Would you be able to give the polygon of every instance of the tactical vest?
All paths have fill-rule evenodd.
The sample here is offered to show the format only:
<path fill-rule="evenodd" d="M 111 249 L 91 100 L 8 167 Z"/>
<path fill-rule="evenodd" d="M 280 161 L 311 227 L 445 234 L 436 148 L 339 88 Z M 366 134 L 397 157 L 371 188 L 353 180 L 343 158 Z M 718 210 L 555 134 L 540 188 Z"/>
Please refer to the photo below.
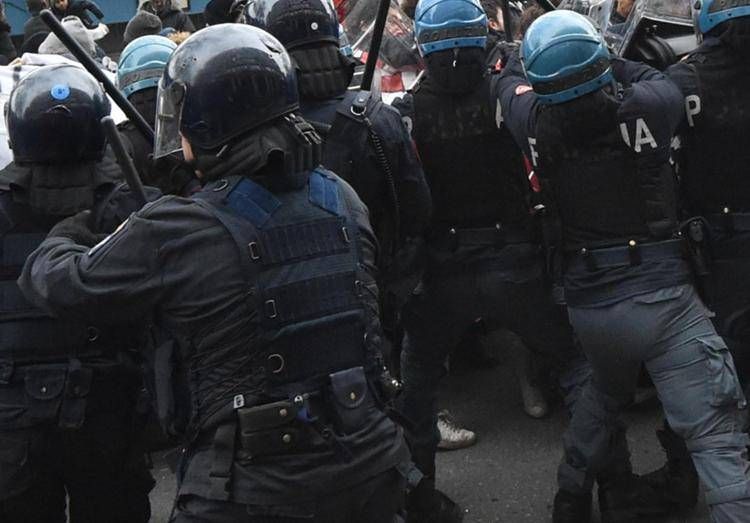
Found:
<path fill-rule="evenodd" d="M 693 67 L 697 75 L 697 82 L 700 99 L 700 112 L 689 116 L 695 126 L 689 128 L 683 138 L 681 155 L 684 161 L 681 165 L 685 203 L 690 213 L 706 215 L 720 213 L 726 208 L 732 211 L 750 211 L 750 110 L 750 65 L 745 54 L 741 55 L 720 44 L 715 46 L 701 48 L 687 59 L 687 63 Z M 695 110 L 696 99 L 687 99 L 687 111 Z"/>
<path fill-rule="evenodd" d="M 33 216 L 27 207 L 13 203 L 10 193 L 5 192 L 0 197 L 0 229 L 2 233 L 2 251 L 0 255 L 0 288 L 2 295 L 0 306 L 0 360 L 15 365 L 61 361 L 65 361 L 69 358 L 84 358 L 101 356 L 105 351 L 110 352 L 122 342 L 107 329 L 102 329 L 96 326 L 70 320 L 58 320 L 28 302 L 21 292 L 16 283 L 26 259 L 44 240 L 52 224 L 42 224 L 39 217 Z"/>
<path fill-rule="evenodd" d="M 77 429 L 84 423 L 88 393 L 92 383 L 94 368 L 111 368 L 116 361 L 118 351 L 137 348 L 132 345 L 133 333 L 127 328 L 102 327 L 68 319 L 60 320 L 37 308 L 26 300 L 16 283 L 26 259 L 44 240 L 53 223 L 31 213 L 27 207 L 14 203 L 9 192 L 0 194 L 0 231 L 2 235 L 2 249 L 0 256 L 0 392 L 3 402 L 19 405 L 18 415 L 7 417 L 7 410 L 0 414 L 0 429 L 14 429 L 31 427 L 41 423 L 56 423 L 64 429 Z"/>
<path fill-rule="evenodd" d="M 360 265 L 359 230 L 341 194 L 337 179 L 328 172 L 320 169 L 304 175 L 308 180 L 302 189 L 275 194 L 248 178 L 236 176 L 213 182 L 194 197 L 196 202 L 211 212 L 226 228 L 236 243 L 246 284 L 248 314 L 252 319 L 252 339 L 240 340 L 234 355 L 224 359 L 213 373 L 219 376 L 234 371 L 239 363 L 245 367 L 247 376 L 240 389 L 231 392 L 229 397 L 212 396 L 214 405 L 207 405 L 206 383 L 199 383 L 195 402 L 203 418 L 213 410 L 229 406 L 262 404 L 320 390 L 337 371 L 368 365 L 367 348 L 374 339 L 370 314 L 374 310 L 377 291 L 371 278 Z"/>
<path fill-rule="evenodd" d="M 322 126 L 331 126 L 336 116 L 337 110 L 345 105 L 350 106 L 352 101 L 356 95 L 358 91 L 345 91 L 342 95 L 326 100 L 301 100 L 300 105 L 300 111 L 304 119 L 313 125 L 324 137 L 326 133 L 322 132 Z"/>
<path fill-rule="evenodd" d="M 441 93 L 433 85 L 429 77 L 420 83 L 413 93 L 414 113 L 412 134 L 424 165 L 425 176 L 432 191 L 433 205 L 433 234 L 442 235 L 451 229 L 494 227 L 498 224 L 512 228 L 526 228 L 529 220 L 529 188 L 521 153 L 507 130 L 496 122 L 496 104 L 490 93 L 489 75 L 476 90 L 466 95 L 453 95 Z"/>
<path fill-rule="evenodd" d="M 556 206 L 561 219 L 566 250 L 573 251 L 585 247 L 589 249 L 614 245 L 626 246 L 631 239 L 640 242 L 665 240 L 671 238 L 677 226 L 674 177 L 667 162 L 660 165 L 651 158 L 640 158 L 625 144 L 617 125 L 591 139 L 579 140 L 571 147 L 568 137 L 562 136 L 558 121 L 559 115 L 550 110 L 541 110 L 537 122 L 536 149 L 539 155 L 539 170 L 544 177 L 550 179 Z"/>
<path fill-rule="evenodd" d="M 396 187 L 395 170 L 399 165 L 400 149 L 406 145 L 403 139 L 403 126 L 397 112 L 383 103 L 379 97 L 372 96 L 367 92 L 350 92 L 338 106 L 329 131 L 325 138 L 324 152 L 321 164 L 335 173 L 350 184 L 368 207 L 372 224 L 381 245 L 381 254 L 390 255 L 401 235 L 401 203 Z M 380 268 L 384 265 L 381 259 Z"/>

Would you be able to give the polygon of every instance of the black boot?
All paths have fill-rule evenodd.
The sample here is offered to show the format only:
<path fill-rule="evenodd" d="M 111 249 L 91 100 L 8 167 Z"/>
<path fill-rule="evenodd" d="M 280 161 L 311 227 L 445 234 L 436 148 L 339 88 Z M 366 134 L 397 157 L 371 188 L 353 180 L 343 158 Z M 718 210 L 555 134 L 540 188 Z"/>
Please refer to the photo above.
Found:
<path fill-rule="evenodd" d="M 665 516 L 671 512 L 671 505 L 664 497 L 659 489 L 655 488 L 637 475 L 630 473 L 609 481 L 599 483 L 598 497 L 602 523 L 629 523 L 638 521 L 642 518 L 649 518 Z"/>
<path fill-rule="evenodd" d="M 590 523 L 591 517 L 591 511 L 592 497 L 591 493 L 583 494 L 574 494 L 564 490 L 558 490 L 554 498 L 553 513 L 553 523 Z"/>
<path fill-rule="evenodd" d="M 656 432 L 659 441 L 667 456 L 667 463 L 661 468 L 643 476 L 644 480 L 662 492 L 663 496 L 672 504 L 674 510 L 684 512 L 693 508 L 698 501 L 699 481 L 695 467 L 683 439 L 673 432 L 665 422 L 665 428 Z"/>
<path fill-rule="evenodd" d="M 463 512 L 460 507 L 442 492 L 435 488 L 434 478 L 425 476 L 416 487 L 408 494 L 406 503 L 407 513 L 407 523 L 460 523 L 463 519 Z"/>

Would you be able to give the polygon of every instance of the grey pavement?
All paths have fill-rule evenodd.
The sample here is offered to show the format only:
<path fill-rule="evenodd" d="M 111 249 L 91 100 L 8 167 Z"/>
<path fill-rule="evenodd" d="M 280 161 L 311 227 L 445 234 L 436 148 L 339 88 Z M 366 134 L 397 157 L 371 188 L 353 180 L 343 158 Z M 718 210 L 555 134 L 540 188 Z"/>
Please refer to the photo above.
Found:
<path fill-rule="evenodd" d="M 560 438 L 565 426 L 565 415 L 559 406 L 549 418 L 538 420 L 529 418 L 523 413 L 519 387 L 508 365 L 492 369 L 474 370 L 457 370 L 446 378 L 440 407 L 447 407 L 460 422 L 478 433 L 478 443 L 469 449 L 439 453 L 438 458 L 438 486 L 466 509 L 465 523 L 545 523 L 551 521 L 551 504 L 555 491 L 555 470 L 561 456 Z M 629 437 L 636 472 L 646 472 L 663 464 L 664 458 L 653 431 L 661 422 L 659 404 L 654 400 L 627 413 L 626 418 L 630 426 Z M 159 483 L 152 493 L 153 522 L 166 523 L 172 505 L 174 488 L 173 478 L 161 459 L 157 459 L 154 473 Z M 668 523 L 696 523 L 709 521 L 707 510 L 702 502 L 689 516 L 671 519 Z"/>

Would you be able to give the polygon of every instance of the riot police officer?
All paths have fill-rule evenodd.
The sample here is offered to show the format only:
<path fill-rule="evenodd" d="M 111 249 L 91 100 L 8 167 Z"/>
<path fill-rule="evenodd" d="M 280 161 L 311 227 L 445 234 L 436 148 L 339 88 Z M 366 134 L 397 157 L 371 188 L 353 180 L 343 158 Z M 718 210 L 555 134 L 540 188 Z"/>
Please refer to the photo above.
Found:
<path fill-rule="evenodd" d="M 407 131 L 397 111 L 382 102 L 379 95 L 367 91 L 347 90 L 353 77 L 355 61 L 340 51 L 340 25 L 331 0 L 250 0 L 244 11 L 244 22 L 266 30 L 278 38 L 290 53 L 298 72 L 301 114 L 323 134 L 325 143 L 322 164 L 349 182 L 369 209 L 371 222 L 381 246 L 380 271 L 385 285 L 415 267 L 398 266 L 397 252 L 410 240 L 421 238 L 429 220 L 431 207 L 430 193 Z"/>
<path fill-rule="evenodd" d="M 679 147 L 676 154 L 685 223 L 684 232 L 689 237 L 697 257 L 704 297 L 715 316 L 712 321 L 732 353 L 740 381 L 746 391 L 750 377 L 750 299 L 750 185 L 743 174 L 750 159 L 750 139 L 746 136 L 750 117 L 750 97 L 744 87 L 750 79 L 747 50 L 750 43 L 750 3 L 733 5 L 707 0 L 695 4 L 695 29 L 701 46 L 684 60 L 668 69 L 667 73 L 681 89 L 684 96 L 686 113 L 679 134 Z M 678 506 L 693 505 L 697 498 L 697 476 L 684 443 L 667 424 L 657 434 L 667 454 L 668 464 L 648 477 L 664 489 Z"/>
<path fill-rule="evenodd" d="M 718 331 L 731 347 L 741 382 L 747 387 L 750 377 L 750 341 L 748 337 L 750 302 L 748 298 L 750 261 L 747 257 L 750 246 L 750 185 L 741 174 L 750 161 L 750 139 L 746 132 L 750 118 L 750 96 L 743 87 L 750 79 L 750 68 L 747 61 L 750 38 L 750 2 L 729 5 L 711 0 L 704 0 L 696 4 L 696 28 L 701 45 L 685 59 L 668 70 L 668 74 L 681 89 L 685 97 L 686 116 L 681 129 L 678 162 L 685 216 L 703 216 L 708 225 L 705 255 L 713 255 L 712 279 L 707 288 L 709 305 L 716 314 L 714 322 Z"/>
<path fill-rule="evenodd" d="M 364 206 L 344 180 L 318 167 L 320 139 L 298 115 L 298 86 L 290 58 L 278 40 L 260 29 L 238 24 L 222 24 L 203 29 L 184 42 L 171 56 L 159 87 L 155 156 L 161 157 L 181 148 L 207 185 L 191 199 L 166 196 L 134 214 L 115 234 L 91 249 L 78 244 L 79 234 L 49 237 L 29 259 L 20 280 L 27 295 L 60 314 L 75 317 L 93 312 L 101 319 L 120 322 L 154 313 L 160 324 L 187 340 L 184 356 L 190 386 L 192 417 L 181 470 L 175 521 L 264 521 L 300 518 L 324 522 L 391 522 L 401 507 L 407 451 L 400 430 L 380 411 L 377 380 L 382 369 L 374 264 L 376 245 Z"/>
<path fill-rule="evenodd" d="M 423 283 L 415 292 L 403 313 L 407 341 L 402 358 L 404 390 L 399 403 L 404 416 L 415 425 L 409 436 L 414 460 L 426 477 L 408 499 L 409 517 L 414 521 L 458 521 L 461 516 L 459 508 L 435 489 L 435 453 L 437 442 L 435 400 L 446 357 L 468 327 L 480 316 L 492 330 L 504 326 L 519 335 L 531 350 L 544 351 L 562 365 L 567 398 L 572 404 L 577 386 L 582 386 L 588 375 L 585 361 L 576 350 L 568 325 L 543 282 L 542 258 L 535 222 L 531 215 L 531 195 L 521 152 L 504 126 L 491 95 L 491 87 L 496 78 L 486 67 L 487 18 L 478 0 L 422 0 L 416 7 L 415 30 L 418 46 L 427 66 L 425 77 L 411 92 L 396 104 L 411 128 L 433 196 L 434 210 L 427 241 L 428 255 Z"/>
<path fill-rule="evenodd" d="M 167 38 L 155 35 L 149 35 L 137 38 L 127 45 L 122 52 L 118 63 L 117 80 L 118 87 L 153 129 L 155 121 L 157 86 L 167 62 L 172 53 L 177 48 L 176 44 Z M 193 173 L 173 157 L 168 157 L 156 162 L 153 157 L 153 146 L 131 121 L 125 121 L 118 126 L 127 148 L 141 179 L 146 184 L 159 187 L 164 194 L 188 195 L 199 186 Z"/>
<path fill-rule="evenodd" d="M 136 407 L 142 381 L 133 351 L 140 346 L 139 329 L 125 325 L 114 328 L 85 313 L 74 319 L 59 319 L 26 301 L 15 283 L 25 259 L 43 240 L 51 228 L 51 235 L 65 234 L 64 218 L 93 207 L 94 230 L 106 232 L 135 209 L 114 196 L 122 175 L 116 163 L 105 155 L 106 143 L 100 119 L 110 113 L 109 101 L 99 83 L 80 68 L 64 65 L 43 67 L 22 79 L 11 93 L 6 109 L 9 137 L 15 160 L 0 173 L 3 251 L 1 255 L 2 321 L 0 325 L 0 485 L 0 521 L 52 523 L 65 520 L 67 494 L 71 521 L 147 522 L 150 516 L 148 493 L 153 485 L 136 441 L 140 419 Z"/>
<path fill-rule="evenodd" d="M 658 511 L 659 505 L 645 506 L 634 501 L 630 510 L 612 510 L 605 486 L 618 480 L 610 464 L 613 455 L 628 455 L 619 410 L 631 401 L 641 365 L 645 365 L 656 387 L 671 428 L 685 439 L 706 490 L 714 522 L 745 522 L 750 518 L 749 468 L 744 448 L 748 439 L 740 430 L 746 404 L 727 345 L 716 333 L 708 311 L 693 287 L 683 241 L 678 234 L 675 179 L 669 164 L 671 139 L 683 116 L 683 96 L 669 78 L 648 66 L 611 57 L 600 33 L 586 17 L 566 10 L 540 16 L 530 27 L 522 45 L 523 69 L 516 56 L 506 68 L 498 90 L 505 122 L 536 163 L 539 174 L 550 181 L 553 199 L 561 217 L 566 267 L 565 288 L 570 320 L 593 368 L 593 379 L 581 396 L 564 439 L 565 459 L 558 472 L 559 489 L 555 499 L 553 521 L 589 521 L 593 480 L 600 481 L 600 508 L 606 521 L 622 521 Z M 587 414 L 595 416 L 596 424 L 583 419 Z"/>

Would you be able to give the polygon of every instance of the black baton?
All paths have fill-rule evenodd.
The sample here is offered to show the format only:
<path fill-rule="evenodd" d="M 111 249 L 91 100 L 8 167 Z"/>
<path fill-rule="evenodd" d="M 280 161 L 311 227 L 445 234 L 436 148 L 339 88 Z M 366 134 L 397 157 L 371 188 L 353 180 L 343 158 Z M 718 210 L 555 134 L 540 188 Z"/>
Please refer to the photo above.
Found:
<path fill-rule="evenodd" d="M 506 42 L 511 43 L 514 41 L 512 27 L 512 21 L 509 8 L 508 1 L 510 0 L 502 0 L 500 2 L 504 28 L 505 40 Z"/>
<path fill-rule="evenodd" d="M 105 116 L 101 121 L 106 133 L 109 142 L 113 149 L 119 163 L 122 168 L 125 179 L 130 189 L 133 193 L 139 206 L 142 207 L 148 202 L 144 187 L 142 183 L 132 160 L 130 156 L 125 149 L 123 142 L 115 123 L 111 116 Z"/>
<path fill-rule="evenodd" d="M 373 29 L 373 33 L 361 84 L 360 89 L 368 92 L 371 88 L 377 61 L 378 60 L 387 18 L 390 6 L 390 0 L 380 0 L 377 14 Z"/>

